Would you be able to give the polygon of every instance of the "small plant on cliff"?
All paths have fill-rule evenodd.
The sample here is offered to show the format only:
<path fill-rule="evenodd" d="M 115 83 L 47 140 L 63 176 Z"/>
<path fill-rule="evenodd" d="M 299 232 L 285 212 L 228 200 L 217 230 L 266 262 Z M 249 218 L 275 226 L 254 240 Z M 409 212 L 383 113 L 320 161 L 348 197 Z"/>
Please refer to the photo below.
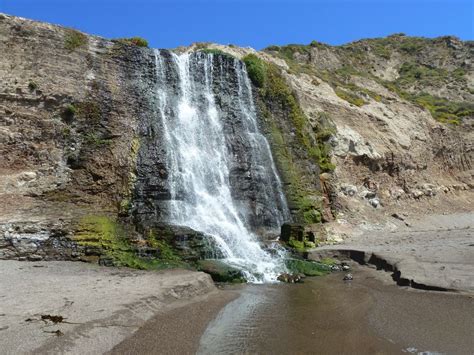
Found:
<path fill-rule="evenodd" d="M 340 88 L 336 88 L 335 92 L 337 96 L 353 105 L 360 107 L 367 103 L 360 97 L 356 94 L 342 89 Z"/>
<path fill-rule="evenodd" d="M 66 31 L 65 37 L 65 41 L 64 45 L 67 50 L 72 51 L 87 44 L 88 39 L 87 36 L 80 32 L 75 30 L 70 29 Z"/>
<path fill-rule="evenodd" d="M 76 107 L 72 104 L 69 104 L 65 106 L 63 111 L 62 116 L 66 121 L 71 121 L 76 113 L 77 111 Z"/>
<path fill-rule="evenodd" d="M 130 38 L 121 38 L 114 40 L 117 42 L 123 44 L 141 47 L 148 47 L 149 45 L 147 40 L 143 38 L 139 37 L 132 37 Z"/>
<path fill-rule="evenodd" d="M 32 81 L 30 81 L 28 85 L 28 87 L 30 91 L 34 91 L 36 90 L 38 86 L 36 82 Z"/>

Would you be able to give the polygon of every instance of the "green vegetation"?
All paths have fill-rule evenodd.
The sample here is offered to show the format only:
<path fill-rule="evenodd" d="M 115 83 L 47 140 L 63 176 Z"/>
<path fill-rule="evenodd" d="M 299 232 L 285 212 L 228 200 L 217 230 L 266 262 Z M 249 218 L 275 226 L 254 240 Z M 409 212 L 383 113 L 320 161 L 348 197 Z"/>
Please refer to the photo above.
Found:
<path fill-rule="evenodd" d="M 385 59 L 390 59 L 391 57 L 392 51 L 388 45 L 389 44 L 385 41 L 377 41 L 373 43 L 371 47 L 375 55 L 379 56 Z"/>
<path fill-rule="evenodd" d="M 284 46 L 270 46 L 264 49 L 266 51 L 270 51 L 275 52 L 276 55 L 285 61 L 290 69 L 290 72 L 297 73 L 304 73 L 314 75 L 315 71 L 313 67 L 309 64 L 301 63 L 296 59 L 302 56 L 309 60 L 311 53 L 311 48 L 314 47 L 323 48 L 327 47 L 327 45 L 314 41 L 309 45 L 302 45 L 292 44 Z"/>
<path fill-rule="evenodd" d="M 104 216 L 84 216 L 79 224 L 77 232 L 73 239 L 80 245 L 92 249 L 101 254 L 113 260 L 113 264 L 117 266 L 123 266 L 141 269 L 161 269 L 165 268 L 186 266 L 172 250 L 172 248 L 164 241 L 156 239 L 153 235 L 149 236 L 148 241 L 150 247 L 155 248 L 159 251 L 160 258 L 148 258 L 138 256 L 136 249 L 130 243 L 122 226 L 110 217 Z"/>
<path fill-rule="evenodd" d="M 35 91 L 38 87 L 37 83 L 33 81 L 31 81 L 28 83 L 28 87 L 30 91 Z"/>
<path fill-rule="evenodd" d="M 360 107 L 368 103 L 363 97 L 368 98 L 369 97 L 378 102 L 383 100 L 382 96 L 368 89 L 360 87 L 350 82 L 352 76 L 368 77 L 370 75 L 357 71 L 355 68 L 345 65 L 344 66 L 333 71 L 322 71 L 317 74 L 320 77 L 332 87 L 338 97 L 350 103 L 359 107 Z"/>
<path fill-rule="evenodd" d="M 421 38 L 413 37 L 400 37 L 402 38 L 402 42 L 400 46 L 399 47 L 400 50 L 410 54 L 414 54 L 422 50 L 425 45 L 425 40 Z"/>
<path fill-rule="evenodd" d="M 285 261 L 287 269 L 292 273 L 301 273 L 307 276 L 320 276 L 328 274 L 331 270 L 330 266 L 325 264 L 306 260 L 292 259 L 288 259 Z"/>
<path fill-rule="evenodd" d="M 320 262 L 320 263 L 325 265 L 330 266 L 330 267 L 338 264 L 338 261 L 336 259 L 328 257 L 321 259 Z"/>
<path fill-rule="evenodd" d="M 264 87 L 266 75 L 266 67 L 265 63 L 254 54 L 249 54 L 242 59 L 246 65 L 247 70 L 249 77 L 255 86 L 262 88 Z"/>
<path fill-rule="evenodd" d="M 415 84 L 430 85 L 436 86 L 436 85 L 441 83 L 450 81 L 450 73 L 443 69 L 433 68 L 426 66 L 413 62 L 405 62 L 399 70 L 400 77 L 394 82 L 400 87 L 405 87 L 410 86 Z M 456 77 L 457 80 L 463 80 L 463 76 L 458 70 Z"/>
<path fill-rule="evenodd" d="M 66 49 L 72 52 L 73 51 L 78 48 L 84 46 L 88 43 L 88 40 L 87 36 L 80 32 L 75 30 L 69 29 L 70 30 L 66 30 L 65 36 L 65 40 L 64 44 L 65 48 Z"/>
<path fill-rule="evenodd" d="M 405 93 L 404 97 L 428 110 L 435 119 L 442 123 L 455 124 L 455 125 L 459 124 L 464 117 L 474 117 L 474 104 L 470 103 L 452 102 L 447 99 L 433 96 L 426 93 L 422 93 L 418 95 L 407 94 Z"/>
<path fill-rule="evenodd" d="M 339 97 L 356 106 L 361 106 L 367 103 L 370 98 L 379 102 L 385 98 L 365 88 L 359 87 L 351 82 L 351 76 L 360 76 L 376 81 L 402 98 L 425 108 L 430 112 L 435 119 L 441 122 L 455 124 L 461 122 L 464 117 L 472 115 L 472 105 L 467 103 L 449 102 L 449 100 L 424 93 L 419 93 L 419 88 L 427 87 L 438 88 L 453 85 L 461 85 L 469 93 L 474 93 L 474 89 L 467 87 L 466 72 L 463 68 L 458 68 L 452 71 L 423 64 L 418 61 L 417 56 L 422 50 L 427 50 L 434 45 L 438 45 L 436 41 L 419 37 L 408 37 L 401 33 L 382 38 L 359 41 L 333 49 L 336 53 L 340 53 L 343 66 L 334 70 L 317 70 L 311 63 L 311 48 L 325 48 L 329 47 L 315 41 L 308 46 L 301 45 L 273 46 L 265 48 L 286 61 L 290 69 L 289 73 L 305 73 L 322 79 L 331 85 L 335 92 Z M 387 82 L 372 74 L 373 67 L 370 53 L 384 59 L 389 59 L 396 52 L 403 56 L 405 62 L 399 70 L 399 76 L 395 81 Z M 416 94 L 407 91 L 418 90 Z"/>
<path fill-rule="evenodd" d="M 428 110 L 434 119 L 440 122 L 450 124 L 458 125 L 464 117 L 474 117 L 474 104 L 466 102 L 457 102 L 453 101 L 426 93 L 413 94 L 403 90 L 396 82 L 381 82 L 385 87 L 395 93 L 400 97 L 419 106 Z"/>
<path fill-rule="evenodd" d="M 336 95 L 342 99 L 354 105 L 360 107 L 362 106 L 367 103 L 361 97 L 356 94 L 352 92 L 350 92 L 340 88 L 336 88 L 335 91 Z"/>
<path fill-rule="evenodd" d="M 126 45 L 141 47 L 148 47 L 148 42 L 146 39 L 139 37 L 133 37 L 129 38 L 119 38 L 114 40 L 115 42 Z"/>
<path fill-rule="evenodd" d="M 99 134 L 95 133 L 86 133 L 84 137 L 84 142 L 90 147 L 98 147 L 110 144 L 112 140 L 102 138 Z"/>
<path fill-rule="evenodd" d="M 320 49 L 324 49 L 329 47 L 330 46 L 324 43 L 320 42 L 319 42 L 315 40 L 314 40 L 310 42 L 309 46 L 312 47 L 318 48 Z"/>
<path fill-rule="evenodd" d="M 72 104 L 67 104 L 69 105 L 66 105 L 63 111 L 63 117 L 67 120 L 72 120 L 77 111 L 76 107 Z"/>
<path fill-rule="evenodd" d="M 316 243 L 307 240 L 301 241 L 299 241 L 295 239 L 290 239 L 287 244 L 290 247 L 294 249 L 299 252 L 305 252 L 307 249 L 316 247 Z"/>

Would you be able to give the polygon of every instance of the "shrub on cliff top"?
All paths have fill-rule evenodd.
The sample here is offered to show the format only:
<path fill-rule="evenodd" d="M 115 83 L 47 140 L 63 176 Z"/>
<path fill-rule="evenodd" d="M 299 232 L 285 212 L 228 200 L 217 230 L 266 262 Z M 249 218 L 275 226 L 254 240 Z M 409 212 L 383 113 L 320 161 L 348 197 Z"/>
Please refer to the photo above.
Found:
<path fill-rule="evenodd" d="M 254 54 L 249 54 L 242 59 L 245 64 L 246 64 L 247 70 L 249 77 L 255 86 L 261 88 L 265 85 L 266 71 L 266 67 L 264 62 Z"/>
<path fill-rule="evenodd" d="M 75 30 L 70 29 L 66 31 L 65 37 L 65 41 L 64 45 L 67 50 L 72 51 L 82 46 L 86 45 L 88 40 L 87 36 L 80 32 Z"/>
<path fill-rule="evenodd" d="M 148 47 L 148 41 L 143 38 L 139 37 L 132 37 L 130 38 L 120 38 L 113 41 L 115 41 L 119 43 L 129 45 L 141 47 Z"/>

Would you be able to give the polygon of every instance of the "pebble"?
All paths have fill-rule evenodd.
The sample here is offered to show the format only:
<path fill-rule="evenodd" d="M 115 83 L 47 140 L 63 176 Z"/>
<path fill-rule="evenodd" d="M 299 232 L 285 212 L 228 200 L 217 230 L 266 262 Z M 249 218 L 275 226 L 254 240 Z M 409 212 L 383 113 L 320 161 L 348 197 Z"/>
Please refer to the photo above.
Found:
<path fill-rule="evenodd" d="M 350 273 L 349 273 L 345 275 L 343 279 L 345 281 L 352 281 L 353 279 L 353 275 Z"/>

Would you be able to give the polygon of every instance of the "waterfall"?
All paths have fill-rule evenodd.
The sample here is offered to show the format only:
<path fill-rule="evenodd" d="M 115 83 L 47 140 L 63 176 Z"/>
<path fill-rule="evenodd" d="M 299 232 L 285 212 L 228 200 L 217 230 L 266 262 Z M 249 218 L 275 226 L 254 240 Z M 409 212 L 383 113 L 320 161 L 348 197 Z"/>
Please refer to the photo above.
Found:
<path fill-rule="evenodd" d="M 259 132 L 251 87 L 244 64 L 240 61 L 230 57 L 199 52 L 179 54 L 156 50 L 156 89 L 157 111 L 163 130 L 162 137 L 166 151 L 167 183 L 170 198 L 167 202 L 167 222 L 192 228 L 213 238 L 223 256 L 225 262 L 242 270 L 249 282 L 263 282 L 274 281 L 285 269 L 281 251 L 272 253 L 262 248 L 254 231 L 260 228 L 276 231 L 290 217 L 267 139 Z"/>

